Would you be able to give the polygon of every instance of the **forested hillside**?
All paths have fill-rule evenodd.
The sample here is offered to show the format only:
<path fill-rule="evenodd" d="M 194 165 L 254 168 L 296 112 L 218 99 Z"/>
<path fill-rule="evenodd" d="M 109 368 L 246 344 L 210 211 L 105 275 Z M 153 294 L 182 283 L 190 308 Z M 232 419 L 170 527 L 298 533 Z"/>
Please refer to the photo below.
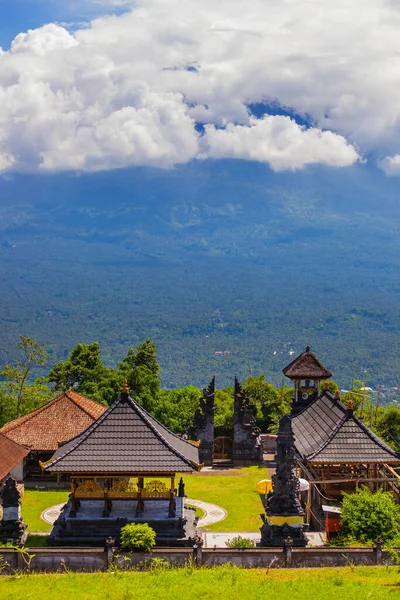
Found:
<path fill-rule="evenodd" d="M 273 173 L 261 164 L 230 161 L 204 161 L 169 171 L 141 169 L 82 175 L 17 176 L 0 180 L 0 276 L 2 293 L 0 303 L 0 365 L 10 362 L 20 332 L 47 343 L 51 364 L 66 357 L 76 343 L 100 341 L 105 363 L 112 365 L 124 357 L 128 348 L 148 337 L 157 345 L 163 386 L 178 387 L 190 384 L 203 387 L 215 373 L 219 388 L 232 384 L 235 375 L 242 379 L 263 372 L 275 385 L 281 385 L 281 369 L 309 343 L 344 388 L 356 377 L 370 384 L 397 385 L 400 351 L 398 332 L 400 328 L 399 299 L 400 204 L 395 181 L 363 165 L 345 170 L 309 169 L 294 173 Z"/>

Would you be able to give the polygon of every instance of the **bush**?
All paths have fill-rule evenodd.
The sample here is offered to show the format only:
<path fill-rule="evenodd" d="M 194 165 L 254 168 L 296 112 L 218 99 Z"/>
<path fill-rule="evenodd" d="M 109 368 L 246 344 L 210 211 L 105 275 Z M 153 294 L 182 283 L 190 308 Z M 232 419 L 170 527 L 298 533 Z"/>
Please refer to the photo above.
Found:
<path fill-rule="evenodd" d="M 377 538 L 381 538 L 385 543 L 389 542 L 395 538 L 400 536 L 400 508 L 395 502 L 390 492 L 384 492 L 381 488 L 374 494 L 367 487 L 362 486 L 355 494 L 343 494 L 343 503 L 341 516 L 343 525 L 342 533 L 344 536 L 349 535 L 359 542 L 375 541 Z"/>
<path fill-rule="evenodd" d="M 239 549 L 254 548 L 256 544 L 253 540 L 247 538 L 243 538 L 243 537 L 239 535 L 235 537 L 226 541 L 226 546 L 229 548 L 237 548 Z"/>
<path fill-rule="evenodd" d="M 121 533 L 120 544 L 122 549 L 130 551 L 142 551 L 149 552 L 155 544 L 156 533 L 147 523 L 141 524 L 131 523 L 121 528 Z"/>

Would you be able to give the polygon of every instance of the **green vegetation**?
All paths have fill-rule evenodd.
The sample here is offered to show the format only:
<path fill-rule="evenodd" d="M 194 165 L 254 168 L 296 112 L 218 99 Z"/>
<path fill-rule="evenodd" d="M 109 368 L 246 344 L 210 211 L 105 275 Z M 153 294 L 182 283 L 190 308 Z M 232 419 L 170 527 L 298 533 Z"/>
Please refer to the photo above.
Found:
<path fill-rule="evenodd" d="M 128 551 L 140 551 L 149 552 L 155 546 L 156 532 L 146 523 L 131 523 L 121 527 L 121 549 Z"/>
<path fill-rule="evenodd" d="M 22 498 L 22 517 L 28 526 L 28 532 L 46 532 L 52 530 L 52 525 L 45 522 L 40 517 L 44 510 L 54 505 L 68 502 L 69 491 L 65 490 L 34 490 L 26 489 Z"/>
<path fill-rule="evenodd" d="M 395 502 L 391 493 L 379 489 L 376 493 L 372 493 L 366 486 L 362 486 L 353 494 L 344 494 L 341 515 L 343 526 L 342 533 L 344 538 L 349 537 L 349 538 L 363 543 L 372 542 L 379 538 L 387 545 L 392 545 L 399 542 L 400 534 L 400 507 Z"/>
<path fill-rule="evenodd" d="M 245 538 L 239 535 L 227 540 L 225 543 L 228 548 L 237 548 L 239 549 L 254 548 L 256 545 L 255 541 L 248 538 Z"/>
<path fill-rule="evenodd" d="M 88 600 L 100 598 L 111 600 L 170 600 L 189 595 L 200 600 L 215 598 L 222 600 L 252 600 L 260 598 L 303 600 L 311 595 L 314 600 L 327 600 L 327 598 L 337 598 L 341 600 L 358 600 L 366 598 L 377 600 L 393 599 L 400 590 L 400 576 L 397 568 L 375 567 L 282 570 L 244 569 L 228 566 L 195 570 L 190 566 L 180 569 L 163 569 L 146 572 L 128 572 L 84 574 L 70 573 L 54 575 L 22 575 L 0 578 L 0 597 L 10 600 L 51 598 L 55 600 Z"/>
<path fill-rule="evenodd" d="M 43 378 L 36 378 L 32 381 L 29 381 L 29 377 L 34 370 L 47 364 L 49 357 L 47 350 L 44 344 L 37 341 L 30 337 L 20 335 L 20 340 L 16 347 L 18 354 L 18 359 L 12 364 L 7 364 L 0 373 L 1 377 L 5 379 L 0 385 L 0 426 L 6 422 L 30 411 L 40 406 L 50 398 L 51 394 L 46 386 Z"/>
<path fill-rule="evenodd" d="M 260 512 L 264 511 L 260 496 L 256 490 L 256 486 L 259 481 L 269 476 L 266 469 L 262 467 L 250 467 L 242 469 L 235 470 L 236 475 L 205 475 L 199 474 L 185 477 L 185 490 L 188 498 L 200 500 L 218 505 L 225 509 L 227 513 L 227 518 L 206 528 L 212 531 L 220 531 L 233 532 L 240 531 L 257 532 L 261 526 Z"/>

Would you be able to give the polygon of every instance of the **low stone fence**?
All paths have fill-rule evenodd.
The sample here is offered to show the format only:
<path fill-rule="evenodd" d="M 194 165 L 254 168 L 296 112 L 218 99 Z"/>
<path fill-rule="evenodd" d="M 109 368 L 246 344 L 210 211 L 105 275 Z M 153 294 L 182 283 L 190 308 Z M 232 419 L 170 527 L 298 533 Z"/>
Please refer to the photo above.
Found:
<path fill-rule="evenodd" d="M 229 564 L 247 568 L 281 568 L 324 567 L 393 564 L 393 556 L 379 546 L 372 548 L 294 548 L 290 546 L 283 548 L 232 549 L 222 548 L 204 549 L 200 547 L 196 548 L 158 548 L 149 553 L 122 553 L 118 549 L 90 548 L 33 548 L 26 551 L 4 548 L 0 548 L 0 574 L 6 574 L 17 572 L 62 572 L 67 570 L 87 572 L 102 571 L 112 568 L 128 570 L 156 565 L 159 560 L 164 560 L 177 567 L 190 563 L 200 566 L 209 566 Z"/>

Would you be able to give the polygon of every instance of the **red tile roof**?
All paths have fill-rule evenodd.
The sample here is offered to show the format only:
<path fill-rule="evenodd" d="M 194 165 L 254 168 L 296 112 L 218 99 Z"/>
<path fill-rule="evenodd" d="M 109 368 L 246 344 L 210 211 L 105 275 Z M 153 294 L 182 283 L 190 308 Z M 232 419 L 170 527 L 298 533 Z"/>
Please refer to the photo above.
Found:
<path fill-rule="evenodd" d="M 7 423 L 0 429 L 0 433 L 4 434 L 9 438 L 18 443 L 26 446 L 32 450 L 45 451 L 53 451 L 57 449 L 60 442 L 64 442 L 81 433 L 106 411 L 106 407 L 72 390 L 68 390 L 38 409 Z"/>
<path fill-rule="evenodd" d="M 4 435 L 0 434 L 0 481 L 7 476 L 10 471 L 30 452 L 29 448 L 20 445 L 8 438 Z"/>

